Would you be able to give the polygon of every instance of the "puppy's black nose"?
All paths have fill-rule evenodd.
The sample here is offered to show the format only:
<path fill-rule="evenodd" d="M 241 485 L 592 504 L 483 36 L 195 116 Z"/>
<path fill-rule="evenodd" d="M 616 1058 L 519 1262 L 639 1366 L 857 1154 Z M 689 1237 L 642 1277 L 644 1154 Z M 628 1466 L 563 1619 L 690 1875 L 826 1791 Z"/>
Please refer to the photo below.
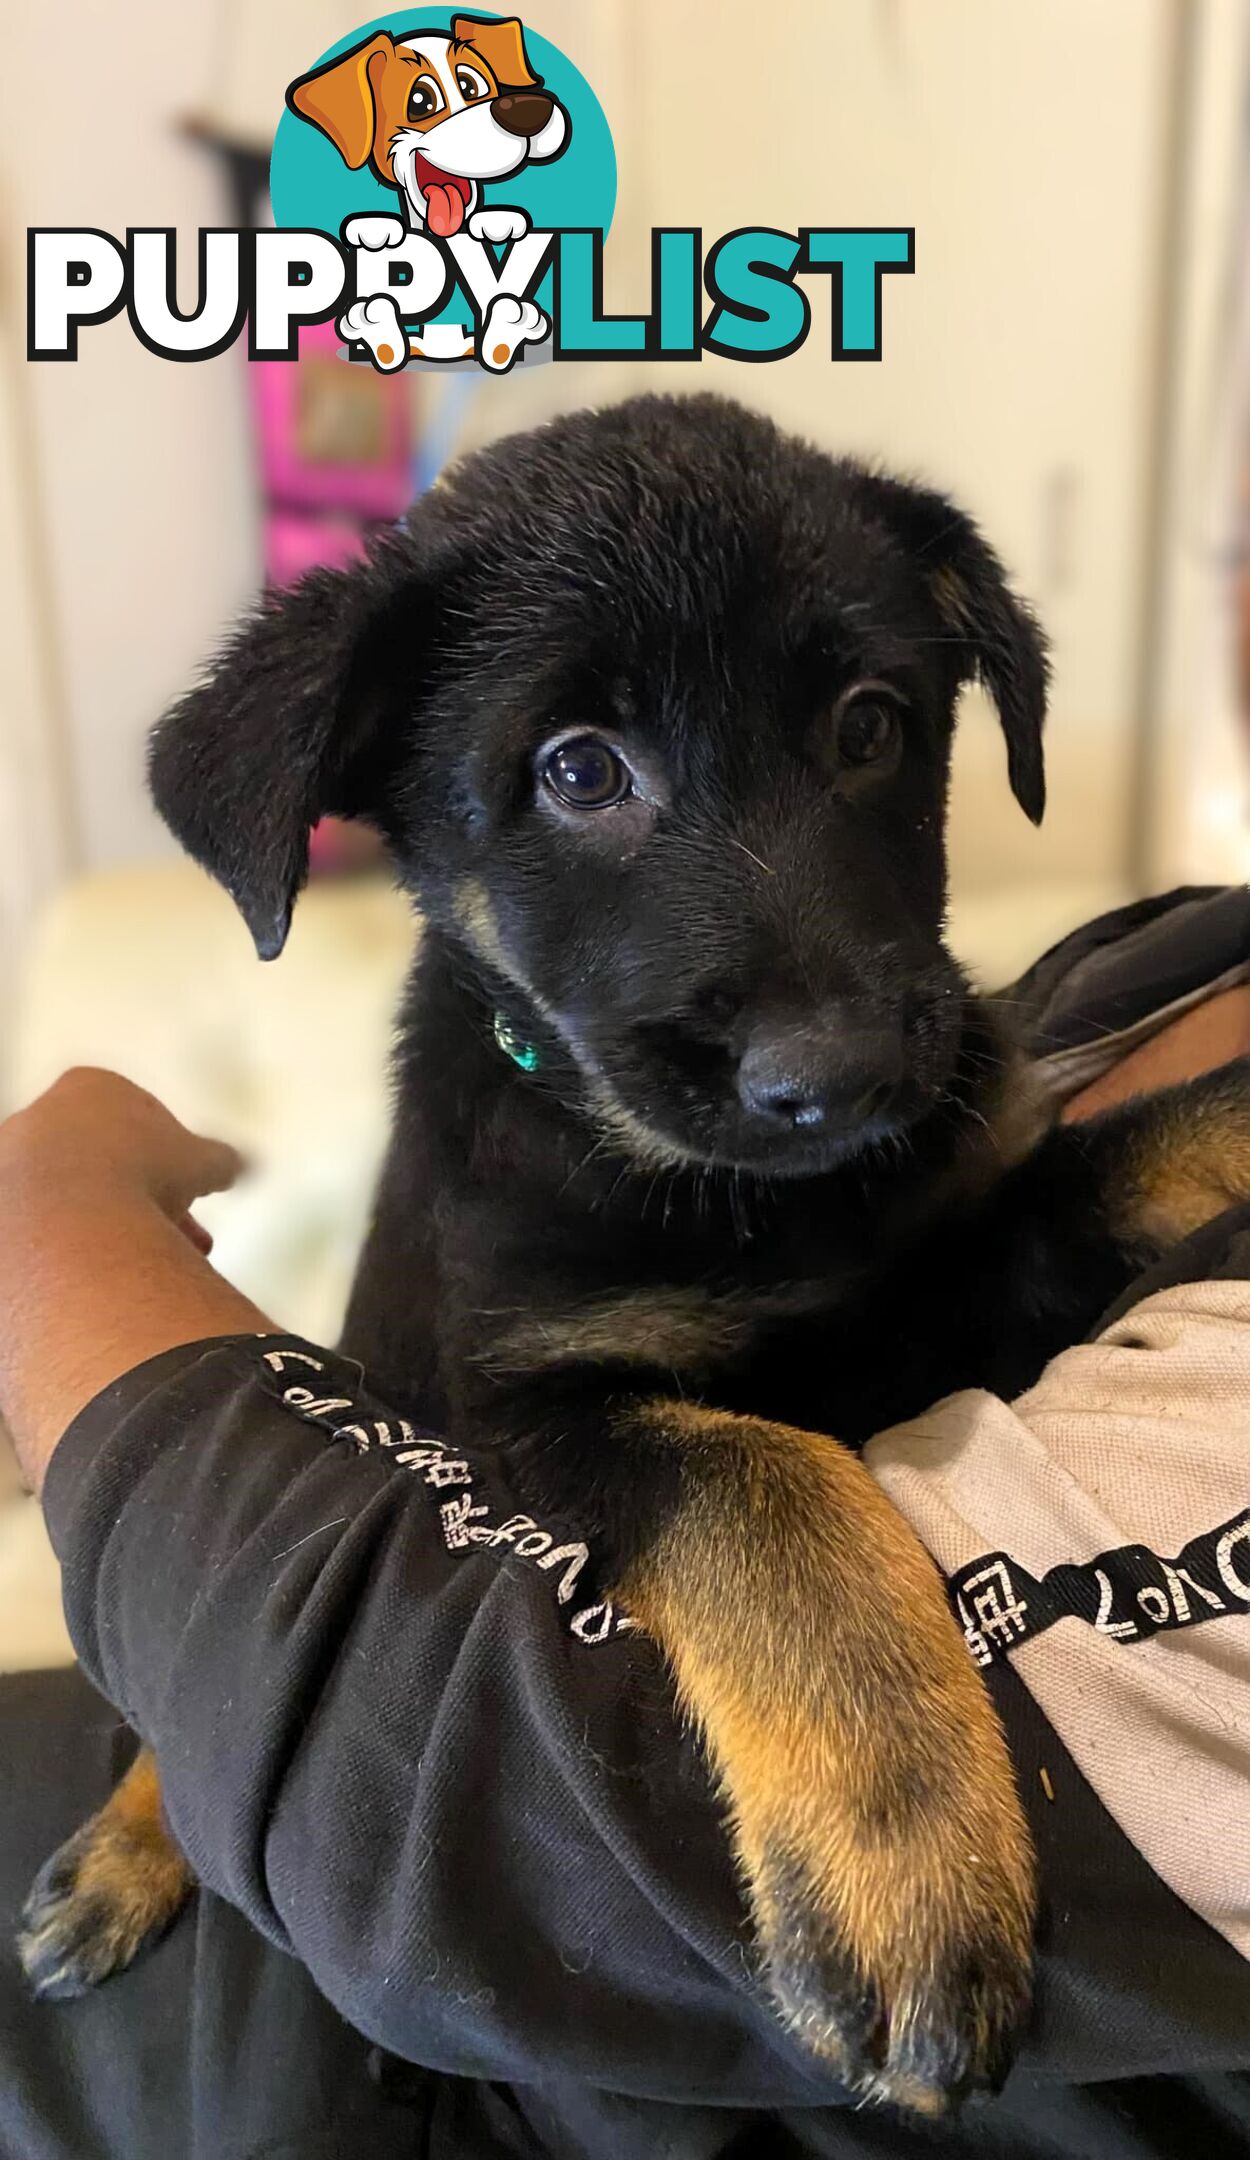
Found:
<path fill-rule="evenodd" d="M 531 137 L 540 132 L 550 118 L 554 107 L 554 101 L 550 96 L 539 92 L 503 93 L 493 100 L 490 108 L 494 117 L 505 130 L 519 137 Z"/>
<path fill-rule="evenodd" d="M 737 1085 L 740 1102 L 749 1113 L 782 1128 L 822 1130 L 852 1129 L 884 1110 L 904 1075 L 904 1052 L 901 1031 L 887 1023 L 829 1013 L 810 1023 L 759 1027 L 749 1039 L 738 1068 Z"/>

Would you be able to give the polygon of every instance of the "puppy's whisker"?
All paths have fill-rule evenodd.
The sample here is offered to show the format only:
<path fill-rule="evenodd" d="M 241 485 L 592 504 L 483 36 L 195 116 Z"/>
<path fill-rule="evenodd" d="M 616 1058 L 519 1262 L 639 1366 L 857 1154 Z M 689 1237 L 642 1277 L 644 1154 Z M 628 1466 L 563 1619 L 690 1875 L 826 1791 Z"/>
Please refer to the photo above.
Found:
<path fill-rule="evenodd" d="M 557 1193 L 557 1199 L 562 1199 L 574 1182 L 596 1157 L 608 1147 L 608 1136 L 600 1135 L 572 1169 Z"/>

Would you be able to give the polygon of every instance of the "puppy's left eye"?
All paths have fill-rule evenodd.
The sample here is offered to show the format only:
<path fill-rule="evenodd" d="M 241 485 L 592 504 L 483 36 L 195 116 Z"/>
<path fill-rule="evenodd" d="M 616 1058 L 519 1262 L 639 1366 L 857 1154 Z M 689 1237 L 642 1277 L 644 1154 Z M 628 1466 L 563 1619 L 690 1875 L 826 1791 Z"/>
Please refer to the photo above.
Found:
<path fill-rule="evenodd" d="M 456 70 L 456 83 L 461 94 L 467 102 L 471 102 L 489 94 L 489 87 L 483 77 L 467 66 L 462 66 Z"/>
<path fill-rule="evenodd" d="M 842 765 L 864 767 L 879 763 L 893 750 L 901 735 L 901 715 L 897 695 L 887 685 L 871 682 L 855 686 L 838 701 L 834 718 L 837 753 Z"/>
<path fill-rule="evenodd" d="M 580 810 L 599 810 L 618 804 L 630 792 L 631 778 L 628 768 L 614 749 L 600 738 L 588 734 L 567 739 L 545 753 L 539 762 L 540 777 L 549 789 L 568 807 Z"/>

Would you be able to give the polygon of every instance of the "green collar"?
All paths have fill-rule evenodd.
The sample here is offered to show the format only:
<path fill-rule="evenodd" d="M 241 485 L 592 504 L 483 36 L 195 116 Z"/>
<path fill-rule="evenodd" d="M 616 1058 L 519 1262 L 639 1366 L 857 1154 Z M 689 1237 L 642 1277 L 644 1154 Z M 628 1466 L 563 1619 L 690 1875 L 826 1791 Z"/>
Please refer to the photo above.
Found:
<path fill-rule="evenodd" d="M 539 1051 L 533 1044 L 524 1040 L 512 1025 L 501 1008 L 496 1008 L 493 1018 L 493 1031 L 497 1045 L 517 1066 L 522 1072 L 529 1074 L 538 1071 L 541 1062 Z"/>

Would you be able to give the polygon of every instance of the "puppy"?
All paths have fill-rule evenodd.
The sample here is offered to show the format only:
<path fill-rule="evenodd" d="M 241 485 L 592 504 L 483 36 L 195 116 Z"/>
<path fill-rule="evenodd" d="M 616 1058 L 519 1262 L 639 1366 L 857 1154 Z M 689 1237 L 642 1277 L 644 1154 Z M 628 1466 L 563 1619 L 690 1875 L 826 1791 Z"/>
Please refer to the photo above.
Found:
<path fill-rule="evenodd" d="M 238 902 L 263 957 L 279 954 L 307 867 L 309 826 L 325 812 L 374 820 L 427 923 L 401 1023 L 395 1132 L 345 1334 L 378 1389 L 476 1448 L 506 1445 L 523 1504 L 580 1526 L 618 1602 L 663 1649 L 726 1804 L 767 1986 L 781 2016 L 856 2092 L 930 2110 L 999 2075 L 1028 2000 L 1034 1899 L 1031 1849 L 1002 1736 L 931 1563 L 845 1443 L 964 1381 L 1011 1390 L 1090 1325 L 1146 1256 L 1250 1187 L 1250 1097 L 1226 1075 L 1084 1128 L 1053 1129 L 1028 1092 L 1002 1012 L 975 996 L 943 942 L 945 802 L 957 693 L 977 676 L 998 703 L 1015 797 L 1040 818 L 1046 665 L 1040 632 L 971 522 L 942 497 L 818 453 L 741 409 L 702 397 L 577 415 L 469 458 L 363 564 L 268 599 L 154 737 L 151 782 L 165 819 Z M 66 1991 L 117 1966 L 175 1910 L 187 1878 L 162 1835 L 151 1761 L 143 1757 L 112 1805 L 45 1869 L 28 1909 L 27 1970 Z M 98 1856 L 140 1852 L 110 1899 Z"/>
<path fill-rule="evenodd" d="M 563 154 L 571 135 L 568 114 L 531 69 L 519 20 L 488 21 L 456 16 L 450 34 L 416 29 L 397 40 L 386 31 L 292 83 L 286 99 L 292 111 L 324 132 L 353 171 L 368 165 L 378 179 L 398 193 L 405 219 L 368 215 L 347 221 L 348 243 L 374 249 L 394 247 L 408 229 L 450 240 L 464 228 L 472 237 L 501 245 L 529 229 L 525 212 L 510 206 L 481 207 L 482 184 L 514 176 L 529 162 L 548 162 Z M 410 348 L 397 302 L 387 293 L 354 303 L 337 325 L 345 340 L 367 343 L 376 366 L 386 372 L 402 364 Z M 535 304 L 500 295 L 483 327 L 482 353 L 496 372 L 510 366 L 520 346 L 544 338 L 550 325 Z M 432 357 L 463 357 L 455 340 L 441 342 L 426 330 L 411 349 Z"/>

